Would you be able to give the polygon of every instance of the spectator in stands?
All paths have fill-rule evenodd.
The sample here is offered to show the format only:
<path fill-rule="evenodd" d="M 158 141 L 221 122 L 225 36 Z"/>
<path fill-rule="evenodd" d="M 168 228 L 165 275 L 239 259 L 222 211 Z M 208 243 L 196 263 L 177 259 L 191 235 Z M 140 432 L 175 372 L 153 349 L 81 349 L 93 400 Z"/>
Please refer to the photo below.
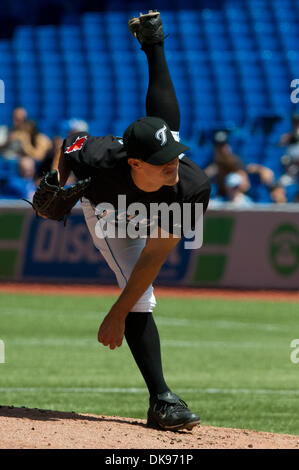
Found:
<path fill-rule="evenodd" d="M 288 201 L 287 202 L 286 192 L 284 187 L 278 183 L 275 183 L 270 189 L 269 187 L 270 195 L 271 199 L 273 203 L 279 203 L 277 204 L 283 203 L 287 203 Z"/>
<path fill-rule="evenodd" d="M 269 168 L 263 165 L 252 163 L 253 164 L 248 164 L 246 167 L 247 172 L 250 174 L 258 174 L 260 178 L 261 183 L 267 186 L 271 185 L 274 183 L 275 175 L 274 177 L 274 172 Z"/>
<path fill-rule="evenodd" d="M 68 121 L 69 129 L 69 135 L 79 132 L 88 132 L 89 128 L 88 124 L 86 121 L 73 118 L 75 119 L 71 119 Z"/>
<path fill-rule="evenodd" d="M 288 186 L 294 184 L 299 184 L 299 113 L 294 113 L 292 116 L 292 122 L 293 128 L 291 132 L 282 135 L 279 141 L 278 146 L 286 146 L 286 152 L 281 159 L 281 162 L 284 168 L 284 173 L 281 177 L 279 181 L 282 186 Z"/>
<path fill-rule="evenodd" d="M 286 193 L 285 189 L 279 182 L 275 181 L 275 176 L 273 170 L 263 165 L 253 163 L 246 166 L 246 168 L 249 174 L 255 174 L 259 176 L 260 183 L 264 185 L 268 189 L 272 203 L 286 203 L 287 201 Z"/>
<path fill-rule="evenodd" d="M 224 181 L 224 195 L 219 195 L 215 197 L 210 200 L 209 208 L 217 208 L 221 207 L 224 203 L 229 203 L 238 208 L 246 208 L 254 206 L 254 201 L 250 197 L 246 195 L 243 189 L 243 179 L 241 174 L 237 172 L 231 172 L 225 176 Z"/>
<path fill-rule="evenodd" d="M 54 136 L 51 143 L 51 146 L 47 152 L 44 159 L 40 163 L 37 168 L 36 179 L 38 185 L 40 180 L 43 174 L 51 170 L 53 158 L 60 149 L 64 140 L 59 136 Z M 84 132 L 88 133 L 89 128 L 88 123 L 84 120 L 73 118 L 62 123 L 62 128 L 63 134 L 67 134 L 70 135 L 79 132 Z M 74 184 L 76 181 L 75 175 L 71 172 L 67 181 L 66 185 Z"/>
<path fill-rule="evenodd" d="M 291 132 L 283 134 L 280 139 L 278 143 L 279 146 L 286 146 L 295 144 L 299 143 L 299 113 L 297 112 L 292 114 L 292 124 L 293 128 Z"/>
<path fill-rule="evenodd" d="M 44 174 L 51 170 L 54 157 L 58 152 L 61 148 L 63 141 L 63 139 L 59 136 L 54 136 L 51 142 L 51 146 L 47 152 L 44 159 L 40 162 L 39 162 L 36 174 L 36 177 L 37 183 L 43 175 Z"/>
<path fill-rule="evenodd" d="M 229 173 L 225 178 L 224 182 L 226 195 L 225 196 L 225 200 L 231 203 L 235 206 L 239 208 L 245 208 L 254 206 L 254 201 L 250 197 L 246 195 L 243 189 L 243 179 L 240 173 L 235 172 L 233 173 Z"/>
<path fill-rule="evenodd" d="M 11 128 L 7 126 L 0 126 L 0 153 L 4 158 L 9 159 L 14 159 L 18 157 L 22 152 L 22 148 L 20 140 L 17 137 L 16 132 L 21 130 L 22 126 L 26 122 L 27 118 L 27 113 L 26 109 L 18 107 L 14 109 L 13 114 L 13 124 Z"/>
<path fill-rule="evenodd" d="M 20 199 L 25 198 L 31 201 L 34 193 L 36 189 L 36 185 L 34 180 L 35 170 L 35 161 L 30 157 L 26 156 L 19 159 L 18 166 L 18 174 L 8 179 L 6 183 L 2 189 L 2 197 L 7 198 L 13 198 Z"/>
<path fill-rule="evenodd" d="M 280 177 L 279 181 L 281 185 L 286 187 L 287 186 L 299 184 L 299 151 L 297 155 L 296 156 L 295 152 L 293 153 L 292 154 L 290 150 L 289 153 L 283 156 L 282 159 L 282 163 L 284 167 L 284 172 L 282 176 Z M 299 141 L 298 143 L 298 149 L 299 147 Z"/>
<path fill-rule="evenodd" d="M 223 131 L 217 131 L 214 136 L 214 161 L 209 166 L 204 169 L 206 173 L 212 181 L 216 183 L 218 190 L 218 195 L 224 197 L 226 196 L 225 178 L 228 174 L 233 173 L 239 174 L 241 179 L 240 188 L 244 193 L 248 191 L 250 187 L 250 184 L 246 168 L 241 159 L 233 153 L 231 148 L 227 140 L 227 133 Z"/>
<path fill-rule="evenodd" d="M 35 121 L 31 120 L 27 120 L 21 125 L 20 129 L 13 132 L 13 138 L 19 141 L 21 147 L 21 151 L 19 156 L 29 156 L 35 160 L 40 161 L 44 159 L 47 152 L 51 146 L 51 141 L 46 135 L 39 132 Z"/>
<path fill-rule="evenodd" d="M 45 158 L 40 162 L 38 162 L 37 169 L 35 177 L 35 181 L 38 186 L 42 176 L 46 173 L 51 170 L 54 157 L 60 150 L 63 142 L 63 139 L 59 136 L 54 136 L 51 143 L 51 147 L 46 154 Z M 76 179 L 72 171 L 71 172 L 65 185 L 70 185 L 75 183 Z"/>
<path fill-rule="evenodd" d="M 13 129 L 16 130 L 21 128 L 23 124 L 27 119 L 27 112 L 25 108 L 17 107 L 19 108 L 15 108 L 13 112 Z"/>

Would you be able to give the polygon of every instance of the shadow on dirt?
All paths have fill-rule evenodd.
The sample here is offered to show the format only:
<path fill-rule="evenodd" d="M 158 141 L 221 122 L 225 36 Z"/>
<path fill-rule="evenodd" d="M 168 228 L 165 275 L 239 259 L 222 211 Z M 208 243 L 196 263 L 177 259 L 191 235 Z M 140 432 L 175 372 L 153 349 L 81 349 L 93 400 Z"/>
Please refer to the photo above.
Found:
<path fill-rule="evenodd" d="M 145 422 L 136 421 L 125 418 L 101 416 L 92 416 L 83 414 L 79 414 L 75 412 L 68 412 L 48 410 L 40 409 L 36 408 L 32 409 L 24 407 L 4 406 L 0 406 L 0 417 L 27 419 L 39 421 L 56 421 L 68 419 L 71 420 L 78 420 L 84 422 L 90 421 L 93 422 L 99 422 L 124 424 L 128 424 L 142 428 L 147 428 Z M 188 430 L 180 430 L 178 431 L 172 431 L 176 434 L 189 434 Z"/>
<path fill-rule="evenodd" d="M 34 420 L 47 421 L 55 421 L 68 419 L 72 420 L 89 421 L 95 421 L 99 422 L 103 421 L 108 422 L 113 422 L 126 424 L 130 424 L 142 427 L 146 427 L 145 423 L 141 423 L 136 421 L 130 421 L 125 418 L 117 418 L 101 416 L 92 416 L 81 414 L 74 412 L 67 412 L 48 410 L 34 408 L 34 409 L 23 407 L 4 406 L 0 406 L 0 417 L 22 418 Z"/>

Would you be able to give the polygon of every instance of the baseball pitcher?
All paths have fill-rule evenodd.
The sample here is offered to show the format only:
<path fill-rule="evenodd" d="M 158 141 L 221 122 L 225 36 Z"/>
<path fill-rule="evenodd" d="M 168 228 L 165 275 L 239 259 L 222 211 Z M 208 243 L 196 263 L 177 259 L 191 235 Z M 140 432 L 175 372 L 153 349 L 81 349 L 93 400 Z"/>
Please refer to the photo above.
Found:
<path fill-rule="evenodd" d="M 134 215 L 125 213 L 128 207 L 137 203 L 148 210 L 154 204 L 165 203 L 169 206 L 175 202 L 180 208 L 186 203 L 190 204 L 193 211 L 191 215 L 191 228 L 196 224 L 195 209 L 196 203 L 201 203 L 204 213 L 207 209 L 210 192 L 210 183 L 205 173 L 183 153 L 189 148 L 179 142 L 180 112 L 175 92 L 164 53 L 164 34 L 160 13 L 154 10 L 129 20 L 129 29 L 139 42 L 147 60 L 149 73 L 149 82 L 146 99 L 146 117 L 138 119 L 126 129 L 122 138 L 111 135 L 95 137 L 83 132 L 68 136 L 64 141 L 61 150 L 54 160 L 52 171 L 44 177 L 33 199 L 33 207 L 40 215 L 58 220 L 65 218 L 79 199 L 89 231 L 96 247 L 101 253 L 115 274 L 122 293 L 105 317 L 99 329 L 98 341 L 112 350 L 121 346 L 124 336 L 149 390 L 148 426 L 168 430 L 191 429 L 200 422 L 199 416 L 189 410 L 186 403 L 168 387 L 163 375 L 159 335 L 152 313 L 156 303 L 152 284 L 166 259 L 182 237 L 182 225 L 176 223 L 173 216 L 165 227 L 161 217 L 156 217 L 154 229 L 151 220 L 139 218 L 135 228 L 145 225 L 146 229 L 142 236 L 134 237 L 118 233 L 125 219 L 125 224 L 134 221 Z M 71 170 L 79 182 L 68 189 L 64 187 Z M 125 206 L 123 211 L 119 209 L 120 195 Z M 109 229 L 109 224 L 117 229 L 115 233 Z"/>

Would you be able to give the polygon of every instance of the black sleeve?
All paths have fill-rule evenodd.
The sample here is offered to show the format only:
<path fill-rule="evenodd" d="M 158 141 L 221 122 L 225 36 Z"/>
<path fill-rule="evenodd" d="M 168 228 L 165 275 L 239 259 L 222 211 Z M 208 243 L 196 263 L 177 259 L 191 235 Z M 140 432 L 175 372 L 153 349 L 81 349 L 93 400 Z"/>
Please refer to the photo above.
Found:
<path fill-rule="evenodd" d="M 62 145 L 63 153 L 71 169 L 75 175 L 79 179 L 84 179 L 91 176 L 91 169 L 84 161 L 82 155 L 82 151 L 83 147 L 87 145 L 87 142 L 90 135 L 85 132 L 78 132 L 70 135 L 65 138 Z"/>
<path fill-rule="evenodd" d="M 66 138 L 63 143 L 63 149 L 65 157 L 77 178 L 85 178 L 89 176 L 94 176 L 101 169 L 106 168 L 112 168 L 116 165 L 118 161 L 126 156 L 121 139 L 110 135 L 102 137 L 95 137 L 83 132 L 79 132 L 71 135 Z"/>

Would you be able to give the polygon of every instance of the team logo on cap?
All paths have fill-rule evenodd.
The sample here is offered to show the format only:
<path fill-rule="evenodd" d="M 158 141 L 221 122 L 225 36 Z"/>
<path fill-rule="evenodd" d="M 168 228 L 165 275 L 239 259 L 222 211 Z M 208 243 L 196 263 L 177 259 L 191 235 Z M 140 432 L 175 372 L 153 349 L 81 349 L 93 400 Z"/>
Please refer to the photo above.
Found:
<path fill-rule="evenodd" d="M 84 137 L 77 137 L 77 138 L 74 143 L 65 150 L 65 153 L 70 153 L 76 151 L 81 150 L 84 144 L 87 140 L 87 136 L 82 136 Z"/>
<path fill-rule="evenodd" d="M 157 130 L 155 134 L 155 138 L 160 141 L 161 141 L 161 146 L 164 146 L 167 142 L 167 133 L 166 135 L 167 128 L 165 124 L 163 127 Z"/>

